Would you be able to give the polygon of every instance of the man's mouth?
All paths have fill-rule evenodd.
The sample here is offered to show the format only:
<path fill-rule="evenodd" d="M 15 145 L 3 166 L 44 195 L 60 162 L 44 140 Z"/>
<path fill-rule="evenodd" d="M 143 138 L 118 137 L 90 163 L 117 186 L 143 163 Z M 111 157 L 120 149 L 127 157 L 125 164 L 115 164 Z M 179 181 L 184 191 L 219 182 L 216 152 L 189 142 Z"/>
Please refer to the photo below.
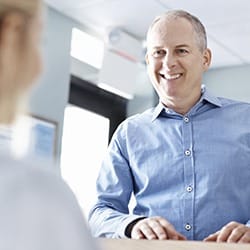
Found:
<path fill-rule="evenodd" d="M 166 80 L 175 80 L 181 77 L 183 75 L 181 73 L 169 75 L 170 74 L 161 74 L 160 72 L 160 76 Z"/>

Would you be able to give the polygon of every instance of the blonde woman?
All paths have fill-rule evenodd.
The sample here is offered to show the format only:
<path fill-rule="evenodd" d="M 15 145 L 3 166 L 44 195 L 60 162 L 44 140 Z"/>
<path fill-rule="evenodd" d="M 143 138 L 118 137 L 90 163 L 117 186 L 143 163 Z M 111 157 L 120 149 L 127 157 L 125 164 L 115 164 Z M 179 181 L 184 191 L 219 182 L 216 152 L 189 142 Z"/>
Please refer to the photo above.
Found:
<path fill-rule="evenodd" d="M 74 196 L 66 184 L 62 181 L 60 177 L 46 170 L 48 166 L 40 166 L 39 161 L 17 160 L 11 156 L 11 152 L 1 152 L 0 158 L 0 249 L 39 250 L 54 250 L 58 249 L 83 250 L 96 249 L 88 233 L 82 213 Z M 14 121 L 23 102 L 23 97 L 26 95 L 27 91 L 41 71 L 41 58 L 39 45 L 42 26 L 41 9 L 42 3 L 38 0 L 0 0 L 0 124 L 10 124 Z"/>

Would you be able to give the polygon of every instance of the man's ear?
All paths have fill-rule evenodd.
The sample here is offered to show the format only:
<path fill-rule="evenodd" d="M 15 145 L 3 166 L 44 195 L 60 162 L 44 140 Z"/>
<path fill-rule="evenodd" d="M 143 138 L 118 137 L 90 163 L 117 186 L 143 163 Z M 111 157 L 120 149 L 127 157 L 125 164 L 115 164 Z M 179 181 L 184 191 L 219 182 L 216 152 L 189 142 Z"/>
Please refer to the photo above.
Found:
<path fill-rule="evenodd" d="M 203 53 L 203 61 L 204 59 L 203 63 L 204 71 L 205 71 L 209 68 L 211 61 L 212 55 L 211 50 L 207 48 Z"/>

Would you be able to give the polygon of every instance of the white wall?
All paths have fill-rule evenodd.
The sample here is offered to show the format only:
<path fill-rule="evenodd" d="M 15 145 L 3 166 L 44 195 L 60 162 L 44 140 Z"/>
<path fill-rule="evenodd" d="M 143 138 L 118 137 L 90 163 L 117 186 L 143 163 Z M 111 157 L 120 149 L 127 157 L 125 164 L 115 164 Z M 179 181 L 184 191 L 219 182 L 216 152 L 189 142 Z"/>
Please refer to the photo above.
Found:
<path fill-rule="evenodd" d="M 68 101 L 69 88 L 70 70 L 70 53 L 71 31 L 73 23 L 70 19 L 53 10 L 48 8 L 45 14 L 46 18 L 44 30 L 43 49 L 44 67 L 44 71 L 38 83 L 32 91 L 30 102 L 30 112 L 35 115 L 41 116 L 43 118 L 51 120 L 58 123 L 58 131 L 56 155 L 58 159 L 60 154 L 64 112 L 64 108 Z"/>
<path fill-rule="evenodd" d="M 209 70 L 205 75 L 203 81 L 211 93 L 215 94 L 217 96 L 221 96 L 242 101 L 250 102 L 250 65 L 243 66 L 231 67 L 226 68 L 216 69 Z"/>

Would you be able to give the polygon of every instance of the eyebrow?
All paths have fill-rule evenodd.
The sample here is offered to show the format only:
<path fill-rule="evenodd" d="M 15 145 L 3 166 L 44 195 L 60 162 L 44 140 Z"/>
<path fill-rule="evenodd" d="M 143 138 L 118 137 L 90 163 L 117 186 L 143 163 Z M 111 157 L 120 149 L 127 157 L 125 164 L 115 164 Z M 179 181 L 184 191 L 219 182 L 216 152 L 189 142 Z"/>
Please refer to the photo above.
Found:
<path fill-rule="evenodd" d="M 180 45 L 176 45 L 175 48 L 183 48 L 184 47 L 189 48 L 190 46 L 186 44 L 178 44 Z M 161 49 L 165 47 L 163 46 L 155 46 L 153 47 L 149 48 L 151 49 Z"/>
<path fill-rule="evenodd" d="M 185 44 L 179 44 L 181 45 L 177 45 L 176 48 L 185 47 L 191 47 L 189 45 Z"/>
<path fill-rule="evenodd" d="M 155 47 L 151 47 L 151 49 L 161 49 L 165 47 L 163 46 L 153 46 Z"/>

